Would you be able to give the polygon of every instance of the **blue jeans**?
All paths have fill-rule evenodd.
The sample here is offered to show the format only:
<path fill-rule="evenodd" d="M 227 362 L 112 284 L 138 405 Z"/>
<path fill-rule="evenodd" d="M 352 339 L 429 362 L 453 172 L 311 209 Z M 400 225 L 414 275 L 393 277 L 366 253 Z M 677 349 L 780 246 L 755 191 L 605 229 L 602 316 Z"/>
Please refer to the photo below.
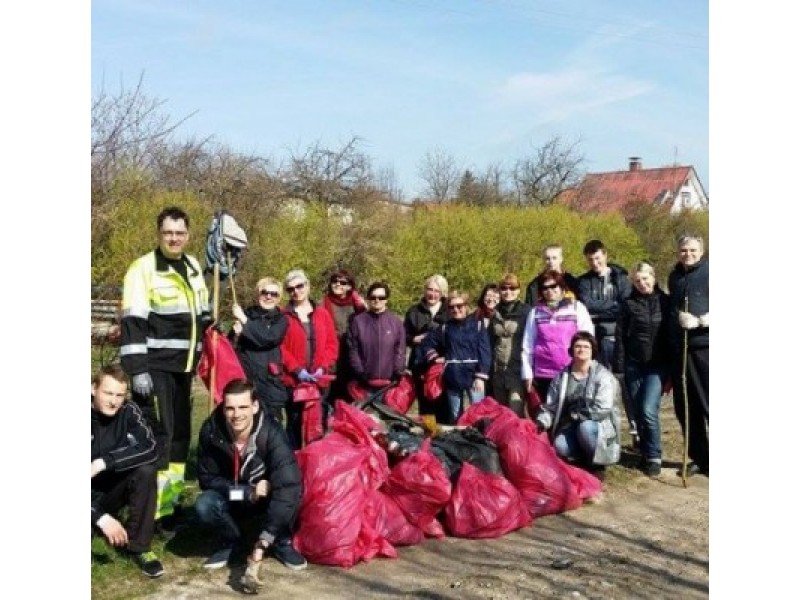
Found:
<path fill-rule="evenodd" d="M 572 422 L 560 431 L 554 439 L 553 445 L 558 455 L 564 458 L 572 458 L 591 465 L 598 442 L 599 430 L 598 422 L 591 420 Z"/>
<path fill-rule="evenodd" d="M 660 461 L 662 456 L 660 422 L 660 406 L 663 384 L 667 374 L 666 369 L 646 367 L 626 360 L 625 381 L 628 394 L 634 413 L 640 440 L 640 449 L 642 456 L 645 460 Z"/>
<path fill-rule="evenodd" d="M 219 546 L 231 548 L 242 540 L 242 533 L 237 521 L 254 517 L 265 519 L 268 511 L 269 500 L 260 500 L 257 504 L 253 504 L 248 501 L 230 501 L 216 490 L 205 490 L 196 498 L 195 509 L 200 524 L 214 530 L 218 538 Z M 276 542 L 290 537 L 291 532 L 288 530 L 280 532 L 276 535 Z"/>
<path fill-rule="evenodd" d="M 459 390 L 445 389 L 444 399 L 447 401 L 447 408 L 446 413 L 447 421 L 441 424 L 454 425 L 462 414 L 463 398 L 463 391 Z"/>

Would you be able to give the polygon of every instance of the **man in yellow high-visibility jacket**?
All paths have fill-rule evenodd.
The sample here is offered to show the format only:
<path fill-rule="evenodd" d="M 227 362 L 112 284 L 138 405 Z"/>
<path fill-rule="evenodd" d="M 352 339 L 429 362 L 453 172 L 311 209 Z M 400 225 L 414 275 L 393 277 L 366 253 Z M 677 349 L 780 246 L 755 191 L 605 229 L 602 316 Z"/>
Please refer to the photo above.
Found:
<path fill-rule="evenodd" d="M 122 366 L 132 380 L 133 399 L 150 421 L 158 444 L 159 460 L 159 504 L 156 517 L 162 517 L 172 514 L 183 486 L 185 467 L 191 440 L 191 382 L 202 348 L 202 336 L 205 327 L 210 324 L 209 295 L 200 265 L 196 258 L 183 252 L 189 239 L 189 217 L 181 208 L 171 207 L 162 211 L 157 218 L 159 248 L 134 260 L 124 278 L 121 349 L 120 353 Z"/>

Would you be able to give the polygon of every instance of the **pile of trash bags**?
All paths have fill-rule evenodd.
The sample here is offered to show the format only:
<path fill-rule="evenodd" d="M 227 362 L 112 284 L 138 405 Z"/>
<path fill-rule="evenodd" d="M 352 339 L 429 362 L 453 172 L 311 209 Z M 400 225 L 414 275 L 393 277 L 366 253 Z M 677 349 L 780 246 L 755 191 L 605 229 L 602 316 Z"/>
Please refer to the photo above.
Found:
<path fill-rule="evenodd" d="M 531 421 L 522 418 L 489 397 L 471 406 L 457 423 L 462 427 L 431 436 L 401 423 L 380 421 L 356 406 L 337 400 L 329 434 L 299 450 L 297 456 L 303 476 L 304 493 L 294 540 L 295 546 L 311 563 L 349 567 L 376 557 L 397 558 L 396 547 L 418 544 L 428 537 L 495 538 L 529 525 L 538 517 L 578 508 L 584 501 L 600 493 L 603 484 L 592 474 L 564 462 L 556 455 L 545 434 L 539 434 Z"/>

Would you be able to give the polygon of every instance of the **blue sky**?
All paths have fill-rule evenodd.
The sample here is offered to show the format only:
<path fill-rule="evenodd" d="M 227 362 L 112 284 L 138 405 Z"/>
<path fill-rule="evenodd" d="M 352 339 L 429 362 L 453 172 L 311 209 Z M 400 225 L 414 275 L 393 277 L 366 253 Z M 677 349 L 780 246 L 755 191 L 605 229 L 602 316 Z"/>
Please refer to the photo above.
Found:
<path fill-rule="evenodd" d="M 587 171 L 625 170 L 630 156 L 641 156 L 644 168 L 677 164 L 692 164 L 709 192 L 709 118 L 708 1 L 481 0 L 251 1 L 226 2 L 206 1 L 94 0 L 91 4 L 91 80 L 93 93 L 102 86 L 110 92 L 134 85 L 143 72 L 145 94 L 166 100 L 164 110 L 176 118 L 197 112 L 180 130 L 180 135 L 210 136 L 238 151 L 280 159 L 315 142 L 337 148 L 356 134 L 377 168 L 392 167 L 407 200 L 424 190 L 418 168 L 426 152 L 439 148 L 453 155 L 462 167 L 481 170 L 493 162 L 509 166 L 554 136 L 579 143 Z"/>

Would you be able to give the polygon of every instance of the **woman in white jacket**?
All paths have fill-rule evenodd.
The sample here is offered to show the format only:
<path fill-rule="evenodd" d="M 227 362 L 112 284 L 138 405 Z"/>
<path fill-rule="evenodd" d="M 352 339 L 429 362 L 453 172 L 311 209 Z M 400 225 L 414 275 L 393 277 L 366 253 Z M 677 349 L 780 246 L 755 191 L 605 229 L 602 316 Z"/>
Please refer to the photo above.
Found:
<path fill-rule="evenodd" d="M 593 335 L 587 332 L 577 332 L 572 339 L 568 350 L 573 361 L 553 379 L 545 404 L 541 408 L 536 418 L 537 427 L 541 431 L 550 429 L 554 448 L 560 457 L 574 461 L 602 478 L 605 466 L 620 461 L 620 416 L 614 400 L 620 392 L 618 382 L 611 371 L 601 365 L 595 358 L 598 353 L 598 345 Z"/>

